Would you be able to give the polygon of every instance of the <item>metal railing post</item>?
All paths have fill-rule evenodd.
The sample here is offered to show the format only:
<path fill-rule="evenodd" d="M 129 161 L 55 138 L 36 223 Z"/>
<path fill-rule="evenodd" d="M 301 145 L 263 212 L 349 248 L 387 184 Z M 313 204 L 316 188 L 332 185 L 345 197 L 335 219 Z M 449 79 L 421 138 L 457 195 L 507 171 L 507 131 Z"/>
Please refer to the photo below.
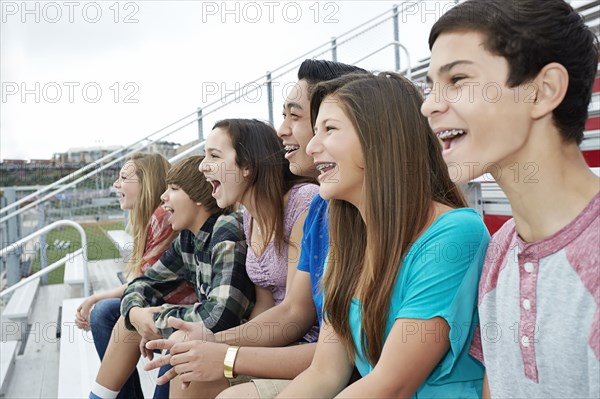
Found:
<path fill-rule="evenodd" d="M 201 107 L 199 107 L 197 108 L 198 126 L 198 137 L 200 142 L 202 142 L 204 140 L 203 131 L 203 112 Z"/>
<path fill-rule="evenodd" d="M 337 62 L 337 41 L 336 37 L 332 37 L 331 40 L 332 62 Z"/>
<path fill-rule="evenodd" d="M 17 283 L 21 278 L 20 267 L 21 247 L 14 252 L 9 254 L 6 259 L 6 271 L 7 285 L 11 285 Z M 16 218 L 12 218 L 6 221 L 6 236 L 2 238 L 7 242 L 2 242 L 2 246 L 13 243 L 19 240 L 17 225 L 20 219 Z M 12 203 L 16 202 L 16 191 L 14 187 L 4 189 L 4 196 L 9 206 Z"/>
<path fill-rule="evenodd" d="M 266 78 L 267 94 L 268 108 L 269 122 L 274 126 L 273 105 L 272 81 L 272 79 L 271 72 L 267 70 Z"/>
<path fill-rule="evenodd" d="M 469 206 L 477 211 L 483 219 L 483 205 L 482 188 L 480 182 L 471 181 L 462 187 Z"/>
<path fill-rule="evenodd" d="M 39 241 L 40 257 L 40 269 L 44 269 L 48 266 L 46 234 L 42 234 Z M 38 208 L 38 229 L 42 229 L 46 224 L 46 210 L 45 203 L 40 203 L 37 208 Z M 42 284 L 47 286 L 48 282 L 48 275 L 46 274 L 42 276 Z"/>
<path fill-rule="evenodd" d="M 394 35 L 394 41 L 396 44 L 394 48 L 395 60 L 395 71 L 400 71 L 400 49 L 398 44 L 400 40 L 399 35 L 399 19 L 398 6 L 394 4 L 393 9 L 393 13 Z"/>

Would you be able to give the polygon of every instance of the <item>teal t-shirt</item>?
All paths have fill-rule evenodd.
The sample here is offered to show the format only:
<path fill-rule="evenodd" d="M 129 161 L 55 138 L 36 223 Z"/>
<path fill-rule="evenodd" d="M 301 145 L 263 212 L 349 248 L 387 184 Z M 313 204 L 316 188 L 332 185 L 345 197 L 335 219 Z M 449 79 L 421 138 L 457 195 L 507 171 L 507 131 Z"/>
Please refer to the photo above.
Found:
<path fill-rule="evenodd" d="M 396 319 L 430 319 L 436 317 L 443 317 L 450 327 L 450 349 L 417 391 L 413 398 L 480 398 L 483 377 L 483 366 L 467 354 L 477 321 L 477 302 L 478 284 L 485 255 L 490 236 L 479 214 L 470 208 L 461 208 L 442 214 L 416 241 L 406 255 L 393 290 L 385 334 L 386 341 Z M 361 336 L 361 305 L 357 299 L 353 299 L 349 311 L 351 332 L 357 349 L 356 366 L 363 377 L 373 371 L 373 366 L 364 359 L 360 342 Z M 433 334 L 416 327 L 414 334 Z"/>

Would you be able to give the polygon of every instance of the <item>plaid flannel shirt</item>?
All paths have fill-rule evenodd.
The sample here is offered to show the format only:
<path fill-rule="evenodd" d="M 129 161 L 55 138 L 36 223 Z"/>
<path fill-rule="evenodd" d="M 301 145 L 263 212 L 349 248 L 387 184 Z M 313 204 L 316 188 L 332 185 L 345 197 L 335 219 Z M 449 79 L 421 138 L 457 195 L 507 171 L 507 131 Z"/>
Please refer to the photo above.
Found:
<path fill-rule="evenodd" d="M 206 327 L 215 333 L 238 325 L 249 316 L 255 301 L 255 289 L 246 272 L 245 261 L 247 246 L 242 229 L 241 214 L 235 213 L 229 215 L 213 216 L 209 218 L 195 236 L 189 230 L 184 230 L 155 264 L 142 276 L 132 281 L 124 292 L 121 303 L 121 311 L 128 329 L 134 330 L 129 319 L 129 311 L 134 307 L 163 306 L 164 310 L 155 314 L 155 325 L 163 337 L 170 335 L 174 330 L 167 325 L 167 318 L 171 316 L 191 322 L 203 322 Z M 183 281 L 190 281 L 197 292 L 198 302 L 191 305 L 175 305 L 165 304 L 164 297 L 181 285 Z"/>
<path fill-rule="evenodd" d="M 153 264 L 157 262 L 162 254 L 161 252 L 152 253 L 153 249 L 161 244 L 173 231 L 169 222 L 169 213 L 160 206 L 153 212 L 149 222 L 147 232 L 148 232 L 142 265 L 142 272 L 144 272 L 150 268 Z M 151 254 L 151 257 L 145 254 Z"/>

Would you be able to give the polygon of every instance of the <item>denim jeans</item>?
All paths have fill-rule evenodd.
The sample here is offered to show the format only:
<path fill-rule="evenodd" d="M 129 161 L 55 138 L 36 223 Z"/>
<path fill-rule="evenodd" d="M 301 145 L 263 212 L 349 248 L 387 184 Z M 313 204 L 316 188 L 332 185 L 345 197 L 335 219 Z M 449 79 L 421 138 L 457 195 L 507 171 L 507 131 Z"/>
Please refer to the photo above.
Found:
<path fill-rule="evenodd" d="M 113 329 L 120 316 L 120 298 L 111 298 L 97 302 L 92 310 L 90 317 L 90 326 L 97 352 L 101 360 L 102 360 L 108 346 Z M 141 386 L 137 367 L 121 389 L 117 399 L 143 399 L 144 397 Z M 156 386 L 153 399 L 169 399 L 169 389 L 170 383 Z M 168 365 L 160 368 L 158 375 L 159 377 L 168 371 L 172 366 Z"/>
<path fill-rule="evenodd" d="M 96 303 L 91 312 L 90 317 L 90 326 L 97 352 L 102 361 L 103 358 L 109 343 L 112 331 L 116 323 L 120 316 L 120 298 L 109 298 Z M 117 399 L 144 399 L 137 368 L 133 372 L 121 389 Z"/>
<path fill-rule="evenodd" d="M 156 385 L 154 393 L 153 399 L 168 399 L 169 397 L 170 382 L 168 382 L 163 385 Z M 159 369 L 158 376 L 159 377 L 163 375 L 174 366 L 168 365 L 164 366 L 163 366 Z"/>

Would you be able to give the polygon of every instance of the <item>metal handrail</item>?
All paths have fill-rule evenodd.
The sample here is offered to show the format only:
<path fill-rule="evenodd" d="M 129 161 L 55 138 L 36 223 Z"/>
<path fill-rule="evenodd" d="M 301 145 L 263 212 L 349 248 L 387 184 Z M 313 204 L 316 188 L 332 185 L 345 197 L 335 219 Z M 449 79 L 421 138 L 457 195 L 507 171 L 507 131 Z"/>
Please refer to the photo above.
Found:
<path fill-rule="evenodd" d="M 402 49 L 406 53 L 407 63 L 408 67 L 406 71 L 406 76 L 410 81 L 412 78 L 412 73 L 411 66 L 410 55 L 406 47 L 401 43 L 397 41 L 393 41 L 389 43 L 376 50 L 354 62 L 356 64 L 376 54 L 390 46 L 396 46 Z M 400 71 L 395 71 L 398 72 Z"/>
<path fill-rule="evenodd" d="M 3 213 L 27 201 L 32 199 L 64 182 L 69 180 L 83 173 L 88 170 L 97 167 L 95 166 L 117 155 L 121 152 L 124 152 L 131 148 L 137 147 L 139 144 L 153 136 L 169 128 L 196 113 L 195 112 L 183 117 L 176 121 L 171 123 L 143 138 L 123 148 L 118 149 L 91 163 L 44 187 L 0 209 L 0 213 Z M 169 133 L 169 135 L 177 131 L 177 130 Z M 160 137 L 158 140 L 167 136 Z M 142 148 L 148 147 L 148 144 Z"/>
<path fill-rule="evenodd" d="M 95 167 L 96 163 L 100 163 L 124 150 L 121 148 L 110 153 L 100 159 L 81 168 L 73 172 L 50 184 L 45 186 L 30 194 L 0 209 L 0 213 L 6 212 L 11 209 L 16 207 L 21 204 L 28 201 L 53 188 L 68 180 L 73 178 L 78 175 L 86 171 Z"/>
<path fill-rule="evenodd" d="M 70 183 L 65 185 L 46 195 L 34 201 L 23 207 L 16 210 L 11 213 L 0 218 L 0 224 L 26 211 L 64 191 L 74 186 L 78 183 L 83 181 L 90 177 L 94 176 L 104 170 L 139 151 L 142 151 L 153 143 L 152 140 L 146 144 L 135 148 L 110 162 L 105 164 L 98 168 L 93 170 L 85 175 Z M 157 139 L 160 140 L 190 125 L 199 119 L 195 119 L 190 121 L 174 130 L 167 133 Z M 32 196 L 37 196 L 38 192 L 29 195 Z M 1 214 L 7 207 L 0 210 Z M 138 143 L 142 141 L 141 139 Z"/>
<path fill-rule="evenodd" d="M 199 143 L 192 146 L 184 151 L 169 159 L 169 162 L 172 164 L 184 158 L 190 154 L 192 154 L 196 151 L 203 147 L 205 143 L 205 141 L 203 141 Z"/>
<path fill-rule="evenodd" d="M 83 259 L 84 295 L 90 295 L 89 285 L 88 266 L 87 256 L 83 252 L 87 247 L 87 242 L 85 230 L 77 223 L 69 220 L 60 220 L 49 225 L 0 250 L 0 258 L 11 252 L 15 251 L 20 246 L 31 240 L 52 230 L 57 227 L 64 226 L 69 226 L 73 227 L 80 233 L 81 239 L 81 248 L 73 252 L 68 254 L 59 260 L 23 280 L 0 292 L 0 298 L 14 291 L 20 287 L 56 269 L 69 260 L 81 254 Z"/>

